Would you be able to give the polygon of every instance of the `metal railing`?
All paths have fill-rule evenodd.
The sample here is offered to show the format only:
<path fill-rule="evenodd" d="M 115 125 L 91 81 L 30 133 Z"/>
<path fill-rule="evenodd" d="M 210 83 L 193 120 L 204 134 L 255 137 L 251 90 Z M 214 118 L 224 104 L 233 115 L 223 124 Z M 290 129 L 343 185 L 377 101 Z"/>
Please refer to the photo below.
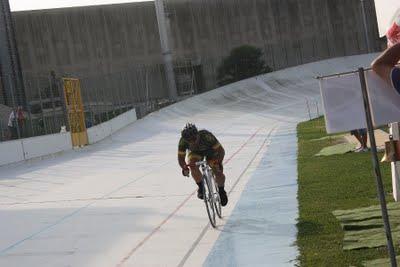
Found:
<path fill-rule="evenodd" d="M 150 66 L 137 66 L 117 72 L 106 74 L 96 74 L 83 76 L 65 75 L 58 75 L 51 71 L 48 76 L 29 73 L 24 73 L 24 79 L 26 103 L 19 99 L 6 99 L 4 90 L 10 90 L 13 96 L 13 86 L 0 83 L 0 92 L 4 97 L 0 96 L 0 141 L 4 141 L 43 135 L 58 133 L 64 129 L 69 130 L 65 104 L 62 77 L 79 78 L 81 85 L 81 91 L 85 115 L 85 123 L 87 128 L 100 124 L 132 109 L 136 109 L 138 117 L 140 118 L 153 111 L 170 104 L 163 64 Z M 183 98 L 194 94 L 199 91 L 198 67 L 194 66 L 188 60 L 176 64 L 175 70 L 179 97 Z M 11 80 L 2 78 L 0 81 Z"/>

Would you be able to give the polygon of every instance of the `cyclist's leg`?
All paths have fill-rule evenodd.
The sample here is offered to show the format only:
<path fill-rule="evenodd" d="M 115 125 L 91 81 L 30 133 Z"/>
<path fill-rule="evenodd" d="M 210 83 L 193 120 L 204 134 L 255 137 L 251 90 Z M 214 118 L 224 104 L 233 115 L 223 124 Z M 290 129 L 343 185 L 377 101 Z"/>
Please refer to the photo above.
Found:
<path fill-rule="evenodd" d="M 199 187 L 198 190 L 197 194 L 198 198 L 203 199 L 204 197 L 204 189 L 202 179 L 202 174 L 199 169 L 199 166 L 196 166 L 196 162 L 202 160 L 203 157 L 202 156 L 192 152 L 190 152 L 188 156 L 189 164 L 191 172 L 191 174 L 194 180 L 198 186 Z"/>
<path fill-rule="evenodd" d="M 226 192 L 224 188 L 225 182 L 226 177 L 223 171 L 223 167 L 222 163 L 215 164 L 215 160 L 211 157 L 207 159 L 214 173 L 216 180 L 216 182 L 218 186 L 221 203 L 222 206 L 226 206 L 228 201 L 228 198 Z"/>
<path fill-rule="evenodd" d="M 202 156 L 192 152 L 190 152 L 188 156 L 190 171 L 191 169 L 191 174 L 196 183 L 197 183 L 201 182 L 202 178 L 202 175 L 199 169 L 199 166 L 196 166 L 196 162 L 202 160 L 203 157 Z"/>
<path fill-rule="evenodd" d="M 223 171 L 223 163 L 215 164 L 215 159 L 211 158 L 213 157 L 208 157 L 207 160 L 209 164 L 212 169 L 215 176 L 217 185 L 220 187 L 224 187 L 225 183 L 225 179 L 226 179 L 225 175 Z"/>

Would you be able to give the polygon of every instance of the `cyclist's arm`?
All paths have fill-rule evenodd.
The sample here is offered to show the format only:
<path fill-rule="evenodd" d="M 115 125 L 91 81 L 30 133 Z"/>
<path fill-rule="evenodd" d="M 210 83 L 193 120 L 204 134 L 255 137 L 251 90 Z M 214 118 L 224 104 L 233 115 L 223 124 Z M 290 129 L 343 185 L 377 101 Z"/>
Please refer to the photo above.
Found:
<path fill-rule="evenodd" d="M 207 134 L 205 137 L 208 142 L 209 146 L 211 147 L 214 152 L 214 158 L 221 163 L 225 155 L 225 152 L 221 144 L 218 140 L 211 132 L 207 132 Z"/>
<path fill-rule="evenodd" d="M 218 143 L 212 147 L 215 152 L 216 159 L 221 162 L 223 161 L 225 155 L 225 151 L 221 144 L 219 143 Z"/>
<path fill-rule="evenodd" d="M 180 166 L 182 169 L 187 168 L 185 159 L 186 155 L 186 152 L 183 152 L 179 151 L 178 154 L 178 162 Z"/>
<path fill-rule="evenodd" d="M 187 168 L 185 159 L 186 157 L 186 152 L 188 148 L 187 143 L 181 138 L 179 142 L 178 149 L 178 162 L 181 168 L 183 169 Z"/>
<path fill-rule="evenodd" d="M 384 51 L 378 58 L 376 58 L 372 64 L 372 68 L 374 72 L 378 74 L 379 76 L 390 84 L 392 84 L 392 76 L 391 78 L 393 68 L 397 65 L 400 59 L 400 42 Z"/>

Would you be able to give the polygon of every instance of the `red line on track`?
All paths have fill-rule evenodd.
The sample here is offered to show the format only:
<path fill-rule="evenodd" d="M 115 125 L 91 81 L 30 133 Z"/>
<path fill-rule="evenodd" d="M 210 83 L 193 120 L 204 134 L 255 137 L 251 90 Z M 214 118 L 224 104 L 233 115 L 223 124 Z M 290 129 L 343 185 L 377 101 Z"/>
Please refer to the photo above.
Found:
<path fill-rule="evenodd" d="M 253 134 L 240 148 L 227 159 L 225 160 L 224 164 L 226 164 L 236 155 L 252 140 L 263 127 L 260 128 L 254 133 Z"/>
<path fill-rule="evenodd" d="M 188 201 L 194 194 L 197 190 L 195 190 L 165 219 L 149 234 L 134 248 L 115 266 L 119 267 L 122 266 L 139 248 L 157 232 L 159 231 L 161 227 L 171 219 Z M 257 131 L 253 133 L 251 137 L 244 143 L 243 143 L 241 147 L 227 159 L 224 162 L 225 165 L 244 148 L 264 127 L 260 127 Z"/>
<path fill-rule="evenodd" d="M 189 199 L 193 196 L 196 191 L 195 191 L 189 195 L 170 215 L 165 219 L 155 228 L 154 228 L 152 232 L 148 235 L 133 249 L 125 256 L 117 266 L 122 266 L 122 264 L 128 260 L 139 248 L 157 232 L 169 219 L 173 217 L 180 208 L 186 204 Z"/>

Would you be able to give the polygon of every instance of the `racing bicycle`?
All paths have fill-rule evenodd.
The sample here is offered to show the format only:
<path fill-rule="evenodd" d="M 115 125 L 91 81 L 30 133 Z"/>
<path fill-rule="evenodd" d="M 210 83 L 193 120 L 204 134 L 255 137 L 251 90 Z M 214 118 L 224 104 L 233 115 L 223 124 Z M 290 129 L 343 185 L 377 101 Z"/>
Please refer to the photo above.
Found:
<path fill-rule="evenodd" d="M 216 183 L 215 176 L 211 168 L 206 160 L 196 162 L 196 166 L 200 166 L 200 170 L 202 174 L 203 188 L 204 201 L 206 206 L 208 216 L 211 224 L 213 228 L 216 228 L 216 214 L 220 218 L 222 218 L 222 209 L 221 204 L 218 187 Z"/>

